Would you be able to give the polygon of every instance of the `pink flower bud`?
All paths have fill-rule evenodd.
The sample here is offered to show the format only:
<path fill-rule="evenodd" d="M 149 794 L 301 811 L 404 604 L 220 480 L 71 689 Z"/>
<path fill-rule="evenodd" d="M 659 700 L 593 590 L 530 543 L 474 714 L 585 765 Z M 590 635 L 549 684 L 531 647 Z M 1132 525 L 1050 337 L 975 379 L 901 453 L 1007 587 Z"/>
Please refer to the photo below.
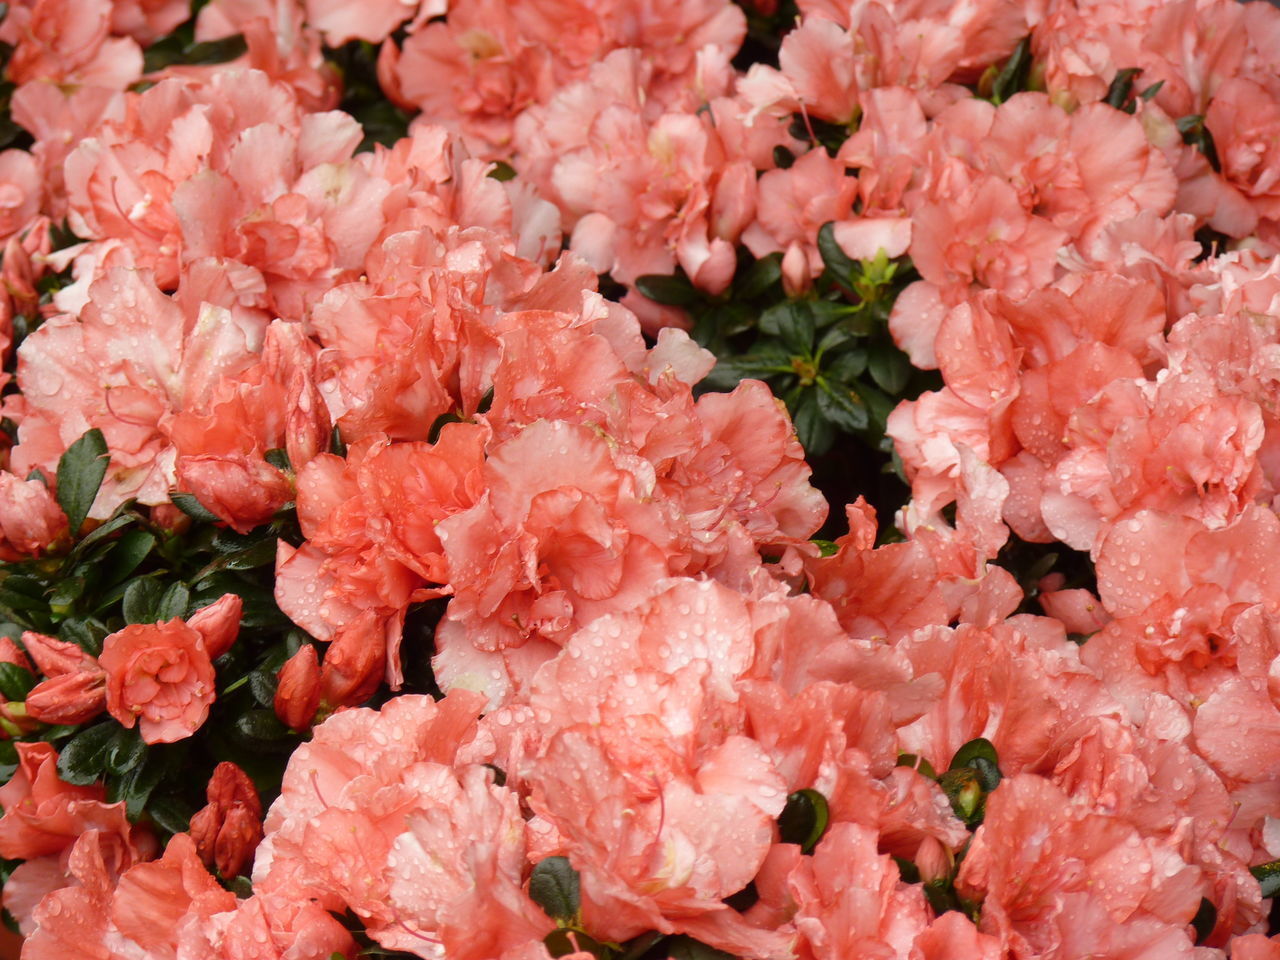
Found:
<path fill-rule="evenodd" d="M 926 836 L 920 844 L 915 857 L 915 863 L 920 873 L 921 880 L 926 883 L 949 879 L 954 868 L 954 860 L 950 851 L 935 837 Z"/>
<path fill-rule="evenodd" d="M 237 637 L 244 604 L 240 596 L 229 592 L 212 604 L 197 611 L 187 620 L 188 626 L 200 633 L 204 640 L 205 649 L 211 660 L 215 660 L 229 650 Z"/>
<path fill-rule="evenodd" d="M 364 612 L 341 628 L 325 653 L 321 673 L 321 696 L 324 703 L 333 708 L 360 704 L 371 696 L 384 678 L 386 659 L 386 643 L 381 621 L 373 610 Z"/>
<path fill-rule="evenodd" d="M 99 670 L 68 673 L 42 681 L 30 691 L 25 701 L 28 715 L 45 723 L 73 725 L 83 723 L 97 716 L 106 709 L 106 673 Z"/>
<path fill-rule="evenodd" d="M 183 488 L 193 494 L 205 507 L 242 535 L 268 521 L 275 512 L 294 496 L 293 487 L 288 477 L 260 457 L 236 454 L 229 456 L 204 455 L 179 457 L 177 468 L 178 477 Z"/>
<path fill-rule="evenodd" d="M 0 560 L 14 561 L 43 553 L 51 547 L 67 540 L 69 534 L 67 518 L 49 490 L 37 478 L 25 482 L 9 472 L 0 471 Z"/>
<path fill-rule="evenodd" d="M 31 631 L 27 631 L 22 634 L 22 642 L 41 675 L 51 678 L 66 674 L 87 671 L 94 672 L 100 669 L 97 660 L 79 648 L 76 644 Z"/>
<path fill-rule="evenodd" d="M 26 654 L 17 645 L 13 640 L 6 636 L 0 636 L 0 662 L 11 663 L 33 672 L 31 663 Z"/>
<path fill-rule="evenodd" d="M 795 297 L 804 295 L 812 286 L 812 279 L 809 269 L 808 259 L 803 248 L 799 243 L 793 242 L 789 246 L 784 254 L 781 265 L 782 271 L 783 287 L 788 296 Z"/>
<path fill-rule="evenodd" d="M 285 725 L 300 732 L 309 728 L 318 708 L 320 699 L 320 671 L 316 648 L 306 643 L 283 666 L 278 675 L 274 706 L 276 714 Z"/>
<path fill-rule="evenodd" d="M 189 530 L 192 524 L 192 518 L 171 503 L 156 505 L 151 507 L 150 516 L 152 523 L 173 534 L 181 534 Z"/>
<path fill-rule="evenodd" d="M 206 790 L 208 804 L 191 818 L 189 832 L 196 845 L 197 852 L 207 867 L 216 868 L 224 879 L 236 876 L 246 868 L 263 836 L 261 801 L 251 780 L 235 763 L 221 762 L 215 769 Z"/>

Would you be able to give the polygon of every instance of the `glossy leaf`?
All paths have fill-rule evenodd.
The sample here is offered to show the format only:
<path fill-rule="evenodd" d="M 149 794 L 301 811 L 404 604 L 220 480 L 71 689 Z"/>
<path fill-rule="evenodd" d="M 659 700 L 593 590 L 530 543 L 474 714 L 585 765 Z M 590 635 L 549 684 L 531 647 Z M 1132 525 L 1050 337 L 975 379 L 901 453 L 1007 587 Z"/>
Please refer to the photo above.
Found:
<path fill-rule="evenodd" d="M 57 501 L 68 518 L 69 526 L 73 536 L 79 531 L 95 500 L 108 466 L 108 449 L 102 432 L 96 428 L 88 431 L 71 445 L 60 458 L 57 470 Z"/>
<path fill-rule="evenodd" d="M 778 819 L 781 842 L 799 844 L 804 854 L 812 853 L 818 842 L 826 831 L 829 821 L 829 807 L 826 799 L 820 792 L 810 789 L 804 789 L 788 795 L 786 805 Z"/>
<path fill-rule="evenodd" d="M 16 664 L 7 662 L 0 662 L 0 692 L 6 700 L 13 702 L 20 702 L 25 700 L 27 695 L 37 682 L 36 677 L 28 670 Z"/>
<path fill-rule="evenodd" d="M 121 729 L 115 721 L 107 721 L 85 729 L 69 741 L 62 749 L 57 764 L 58 775 L 63 781 L 75 785 L 87 785 L 96 782 L 105 768 L 107 752 L 117 731 Z"/>
<path fill-rule="evenodd" d="M 651 274 L 638 277 L 634 285 L 641 294 L 657 303 L 672 306 L 688 306 L 702 298 L 686 277 Z"/>
<path fill-rule="evenodd" d="M 529 896 L 548 916 L 559 921 L 569 921 L 576 917 L 580 910 L 580 877 L 567 858 L 553 855 L 542 860 L 534 867 L 529 879 Z"/>

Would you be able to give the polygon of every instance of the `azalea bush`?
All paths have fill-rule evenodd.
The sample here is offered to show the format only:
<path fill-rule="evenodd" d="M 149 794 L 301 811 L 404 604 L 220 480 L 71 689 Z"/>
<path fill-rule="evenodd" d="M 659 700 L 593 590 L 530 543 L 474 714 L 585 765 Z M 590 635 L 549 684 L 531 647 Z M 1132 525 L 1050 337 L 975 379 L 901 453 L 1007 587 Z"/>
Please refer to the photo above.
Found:
<path fill-rule="evenodd" d="M 0 874 L 5 922 L 24 936 L 24 959 L 329 960 L 395 956 L 471 960 L 1280 959 L 1280 558 L 1280 10 L 1231 0 L 937 0 L 519 0 L 17 0 L 0 6 Z"/>

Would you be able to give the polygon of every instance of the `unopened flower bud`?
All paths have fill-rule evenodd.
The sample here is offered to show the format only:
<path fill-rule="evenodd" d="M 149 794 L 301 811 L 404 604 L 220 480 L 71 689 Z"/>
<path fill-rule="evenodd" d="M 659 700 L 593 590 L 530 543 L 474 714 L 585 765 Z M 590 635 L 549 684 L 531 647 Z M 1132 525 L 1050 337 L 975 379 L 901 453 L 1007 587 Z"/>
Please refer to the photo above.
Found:
<path fill-rule="evenodd" d="M 170 533 L 180 535 L 187 532 L 192 527 L 192 518 L 176 506 L 167 503 L 151 506 L 150 517 L 153 524 Z"/>
<path fill-rule="evenodd" d="M 22 643 L 40 673 L 49 678 L 57 677 L 67 674 L 87 671 L 94 672 L 100 669 L 97 660 L 73 643 L 32 631 L 25 631 L 22 635 Z"/>
<path fill-rule="evenodd" d="M 321 671 L 321 700 L 331 708 L 359 705 L 374 693 L 384 677 L 386 661 L 386 641 L 380 618 L 370 609 L 343 626 L 325 653 Z"/>
<path fill-rule="evenodd" d="M 926 883 L 944 881 L 950 878 L 954 865 L 954 859 L 950 851 L 935 837 L 927 836 L 921 842 L 915 857 L 915 863 L 919 871 L 921 880 Z"/>
<path fill-rule="evenodd" d="M 90 671 L 86 670 L 64 674 L 44 680 L 35 686 L 28 694 L 25 702 L 28 715 L 45 723 L 59 725 L 74 725 L 84 723 L 96 717 L 106 709 L 106 675 L 104 671 Z"/>
<path fill-rule="evenodd" d="M 793 243 L 787 248 L 781 263 L 783 287 L 789 297 L 796 297 L 803 296 L 812 286 L 812 278 L 810 274 L 808 259 L 802 246 L 798 243 Z"/>
<path fill-rule="evenodd" d="M 318 708 L 320 699 L 320 671 L 316 648 L 306 643 L 282 667 L 278 675 L 274 706 L 277 716 L 289 728 L 300 732 L 309 728 Z"/>
<path fill-rule="evenodd" d="M 187 619 L 187 624 L 201 635 L 204 641 L 205 648 L 211 660 L 215 660 L 229 650 L 237 637 L 242 614 L 243 604 L 241 597 L 233 593 L 227 593 L 214 603 L 199 610 Z"/>
<path fill-rule="evenodd" d="M 201 858 L 211 869 L 215 867 L 223 878 L 238 876 L 247 866 L 263 836 L 261 801 L 251 780 L 235 763 L 222 762 L 215 769 L 206 790 L 208 804 L 191 818 L 189 831 Z"/>

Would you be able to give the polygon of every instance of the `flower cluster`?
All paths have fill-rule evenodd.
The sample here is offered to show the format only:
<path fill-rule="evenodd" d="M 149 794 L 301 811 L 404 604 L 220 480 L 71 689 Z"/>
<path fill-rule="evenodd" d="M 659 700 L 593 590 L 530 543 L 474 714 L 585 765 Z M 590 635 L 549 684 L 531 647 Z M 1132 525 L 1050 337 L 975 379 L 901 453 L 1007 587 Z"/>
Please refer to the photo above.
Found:
<path fill-rule="evenodd" d="M 467 960 L 775 960 L 1143 957 L 1251 960 L 1280 957 L 1269 901 L 1280 893 L 1280 519 L 1279 10 L 1226 0 L 657 3 L 628 0 L 208 0 L 21 0 L 0 20 L 0 359 L 0 849 L 3 908 L 25 936 L 24 959 L 324 960 L 381 954 Z M 882 463 L 911 487 L 866 481 Z"/>

